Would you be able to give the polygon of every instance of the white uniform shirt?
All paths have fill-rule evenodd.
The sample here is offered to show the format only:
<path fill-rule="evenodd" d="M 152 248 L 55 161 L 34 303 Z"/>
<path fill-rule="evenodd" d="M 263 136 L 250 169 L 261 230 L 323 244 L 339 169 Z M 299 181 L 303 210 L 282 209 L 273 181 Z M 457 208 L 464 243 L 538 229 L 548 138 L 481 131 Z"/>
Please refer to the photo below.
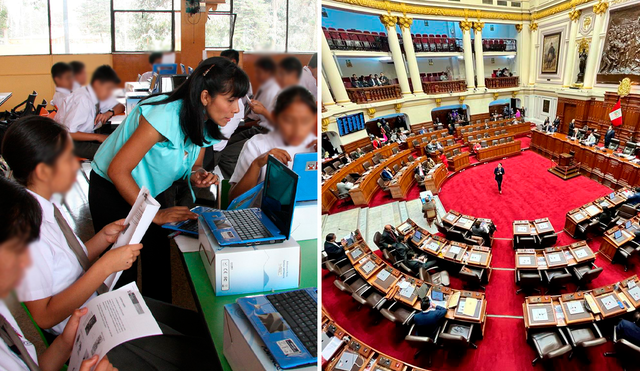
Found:
<path fill-rule="evenodd" d="M 153 76 L 153 71 L 149 71 L 142 74 L 139 79 L 138 82 L 150 82 Z"/>
<path fill-rule="evenodd" d="M 82 86 L 76 81 L 74 81 L 73 84 L 72 91 L 75 91 L 81 88 Z"/>
<path fill-rule="evenodd" d="M 268 111 L 273 112 L 278 95 L 281 89 L 274 78 L 268 80 L 259 88 L 254 97 L 254 99 L 262 103 L 263 105 Z M 272 130 L 273 126 L 263 115 L 257 115 L 253 113 L 249 116 L 255 119 L 259 119 L 260 121 L 259 125 Z"/>
<path fill-rule="evenodd" d="M 66 99 L 64 112 L 59 112 L 56 116 L 59 122 L 66 126 L 71 133 L 81 132 L 86 133 L 94 133 L 94 122 L 97 114 L 96 105 L 99 103 L 100 112 L 105 112 L 114 107 L 118 102 L 113 97 L 103 102 L 99 102 L 91 85 L 74 90 L 72 94 Z"/>
<path fill-rule="evenodd" d="M 64 111 L 66 99 L 71 95 L 71 91 L 67 89 L 59 87 L 56 87 L 54 95 L 50 102 L 51 105 L 56 107 L 59 113 L 63 111 Z"/>
<path fill-rule="evenodd" d="M 316 100 L 317 100 L 317 82 L 308 66 L 304 66 L 302 72 L 300 80 L 300 85 L 308 89 L 313 95 Z"/>
<path fill-rule="evenodd" d="M 5 371 L 29 371 L 29 369 L 25 363 L 9 348 L 5 342 L 0 339 L 0 370 Z M 24 336 L 16 321 L 10 312 L 3 300 L 0 300 L 0 313 L 9 323 L 17 334 L 22 340 L 25 347 L 33 360 L 38 363 L 37 353 L 34 345 L 28 340 Z"/>
<path fill-rule="evenodd" d="M 224 137 L 229 138 L 231 137 L 237 128 L 244 117 L 244 104 L 243 99 L 239 99 L 238 102 L 239 112 L 235 114 L 233 118 L 224 126 L 220 126 L 220 130 Z M 226 146 L 228 142 L 228 138 L 227 140 L 221 140 L 217 143 L 213 145 L 213 151 L 222 151 Z"/>
<path fill-rule="evenodd" d="M 53 203 L 37 194 L 29 191 L 39 201 L 43 214 L 39 240 L 30 244 L 30 252 L 33 265 L 27 269 L 24 279 L 16 290 L 19 300 L 25 302 L 38 300 L 54 296 L 68 288 L 82 276 L 84 272 L 74 253 L 68 245 L 64 236 L 54 217 Z M 66 325 L 68 318 L 48 331 L 54 334 L 60 334 Z M 86 246 L 78 239 L 86 253 Z M 95 292 L 87 301 L 96 296 Z M 61 210 L 61 205 L 55 205 Z"/>
<path fill-rule="evenodd" d="M 276 131 L 272 131 L 266 134 L 259 134 L 246 141 L 238 158 L 235 170 L 230 180 L 230 183 L 238 183 L 245 174 L 254 160 L 261 155 L 275 148 L 285 149 L 293 159 L 296 153 L 302 153 L 313 152 L 315 148 L 306 148 L 310 143 L 316 140 L 316 136 L 311 132 L 300 146 L 286 146 L 283 141 L 280 134 Z M 263 182 L 266 171 L 266 165 L 261 170 L 258 182 Z M 286 164 L 291 169 L 293 165 L 293 161 Z"/>

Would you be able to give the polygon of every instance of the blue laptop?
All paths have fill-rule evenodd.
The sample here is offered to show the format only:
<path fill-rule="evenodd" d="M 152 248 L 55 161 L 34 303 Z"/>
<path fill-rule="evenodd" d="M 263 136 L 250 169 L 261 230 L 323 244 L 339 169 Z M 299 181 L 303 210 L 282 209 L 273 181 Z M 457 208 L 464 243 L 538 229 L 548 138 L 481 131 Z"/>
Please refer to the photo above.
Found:
<path fill-rule="evenodd" d="M 162 226 L 162 228 L 168 229 L 184 233 L 190 235 L 194 236 L 198 236 L 198 219 L 192 220 L 191 219 L 184 221 L 167 223 Z M 211 212 L 215 211 L 215 209 L 210 207 L 202 206 L 196 206 L 189 211 L 191 211 L 199 215 L 204 213 Z"/>
<path fill-rule="evenodd" d="M 299 177 L 297 196 L 296 201 L 312 201 L 317 200 L 318 178 L 318 155 L 316 151 L 312 153 L 299 153 L 294 156 L 293 166 L 293 170 Z"/>
<path fill-rule="evenodd" d="M 285 292 L 236 299 L 238 304 L 253 326 L 275 360 L 282 369 L 288 369 L 317 363 L 317 310 L 318 306 L 317 287 Z"/>
<path fill-rule="evenodd" d="M 231 210 L 217 210 L 200 216 L 207 224 L 221 247 L 267 244 L 282 242 L 290 237 L 293 215 L 295 206 L 298 175 L 271 155 L 268 159 L 266 173 L 262 191 L 260 208 L 251 208 Z"/>

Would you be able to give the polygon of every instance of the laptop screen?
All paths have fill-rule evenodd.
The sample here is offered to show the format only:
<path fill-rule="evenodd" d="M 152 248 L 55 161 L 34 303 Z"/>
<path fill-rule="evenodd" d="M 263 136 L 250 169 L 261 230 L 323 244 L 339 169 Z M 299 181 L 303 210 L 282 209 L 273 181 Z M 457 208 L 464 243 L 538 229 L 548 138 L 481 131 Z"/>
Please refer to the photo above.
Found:
<path fill-rule="evenodd" d="M 273 222 L 283 235 L 288 239 L 290 235 L 297 188 L 298 175 L 271 155 L 268 160 L 263 191 L 261 209 L 264 214 Z"/>
<path fill-rule="evenodd" d="M 179 87 L 180 85 L 186 81 L 188 76 L 186 75 L 176 75 L 172 76 L 172 83 L 173 89 L 175 89 Z"/>
<path fill-rule="evenodd" d="M 627 221 L 625 224 L 625 227 L 628 228 L 626 229 L 631 228 L 632 223 L 631 221 Z"/>
<path fill-rule="evenodd" d="M 615 231 L 614 233 L 614 237 L 615 239 L 619 239 L 622 235 L 621 231 L 617 230 L 619 231 Z"/>

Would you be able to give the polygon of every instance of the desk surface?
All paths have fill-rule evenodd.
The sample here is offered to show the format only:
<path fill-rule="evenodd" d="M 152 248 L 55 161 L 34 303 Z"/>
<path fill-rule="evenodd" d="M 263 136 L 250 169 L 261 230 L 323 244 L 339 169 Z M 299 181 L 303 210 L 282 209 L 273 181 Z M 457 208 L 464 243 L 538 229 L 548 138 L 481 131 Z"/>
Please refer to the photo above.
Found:
<path fill-rule="evenodd" d="M 225 371 L 232 370 L 223 354 L 223 341 L 224 305 L 234 303 L 238 298 L 251 295 L 247 294 L 232 296 L 215 296 L 212 286 L 200 256 L 199 252 L 191 252 L 181 254 L 191 283 L 195 301 L 200 311 L 203 315 L 206 321 L 222 365 Z M 298 241 L 301 248 L 301 265 L 300 288 L 317 287 L 317 281 L 318 262 L 317 245 L 317 239 L 312 240 Z"/>

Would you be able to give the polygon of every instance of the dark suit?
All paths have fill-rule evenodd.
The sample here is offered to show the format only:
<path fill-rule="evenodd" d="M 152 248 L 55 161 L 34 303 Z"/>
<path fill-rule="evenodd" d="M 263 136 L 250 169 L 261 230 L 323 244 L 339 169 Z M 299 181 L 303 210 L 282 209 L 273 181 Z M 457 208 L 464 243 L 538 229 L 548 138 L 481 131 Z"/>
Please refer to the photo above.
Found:
<path fill-rule="evenodd" d="M 605 134 L 604 141 L 604 145 L 606 149 L 615 135 L 615 131 L 613 130 L 608 130 Z"/>
<path fill-rule="evenodd" d="M 568 135 L 571 137 L 573 137 L 575 126 L 573 122 L 570 122 L 568 131 Z"/>
<path fill-rule="evenodd" d="M 393 174 L 388 170 L 384 170 L 381 172 L 381 176 L 383 180 L 388 181 L 392 179 L 393 179 Z"/>
<path fill-rule="evenodd" d="M 490 242 L 490 237 L 488 233 L 485 229 L 481 227 L 476 227 L 474 224 L 471 229 L 471 234 L 474 236 L 481 237 L 483 240 L 483 246 L 488 246 L 489 240 Z"/>
<path fill-rule="evenodd" d="M 505 172 L 504 168 L 496 167 L 494 170 L 495 180 L 497 181 L 498 185 L 499 191 L 501 191 L 501 186 L 503 178 L 503 176 Z"/>
<path fill-rule="evenodd" d="M 640 346 L 640 327 L 634 323 L 628 320 L 622 319 L 615 328 L 620 338 L 624 338 L 635 345 Z"/>
<path fill-rule="evenodd" d="M 633 195 L 629 197 L 625 203 L 632 205 L 634 205 L 640 203 L 640 193 L 634 193 Z"/>
<path fill-rule="evenodd" d="M 447 309 L 440 306 L 436 306 L 435 310 L 430 310 L 426 312 L 421 312 L 417 314 L 413 317 L 416 326 L 417 334 L 419 336 L 435 337 L 438 326 L 442 318 L 444 318 L 447 313 Z"/>
<path fill-rule="evenodd" d="M 332 260 L 339 260 L 346 257 L 346 255 L 344 249 L 342 245 L 336 242 L 333 242 L 325 241 L 324 245 L 324 249 L 327 254 L 327 257 Z"/>

